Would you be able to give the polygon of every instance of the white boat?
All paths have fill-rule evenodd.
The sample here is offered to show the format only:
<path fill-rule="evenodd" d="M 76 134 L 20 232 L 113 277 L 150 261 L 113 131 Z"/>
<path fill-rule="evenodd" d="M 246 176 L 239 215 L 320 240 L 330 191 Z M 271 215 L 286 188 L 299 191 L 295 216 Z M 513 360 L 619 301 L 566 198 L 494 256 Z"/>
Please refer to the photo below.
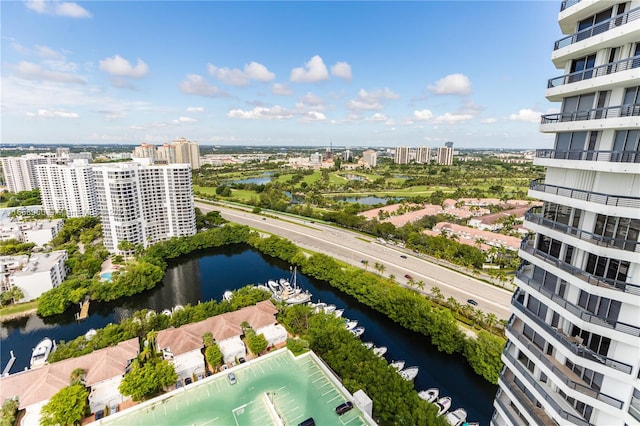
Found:
<path fill-rule="evenodd" d="M 451 405 L 452 401 L 450 397 L 446 396 L 438 399 L 436 403 L 435 403 L 438 409 L 438 415 L 442 415 L 447 412 Z"/>
<path fill-rule="evenodd" d="M 178 304 L 179 305 L 175 305 L 173 309 L 173 312 L 176 312 L 180 310 L 184 310 L 184 307 L 182 305 Z"/>
<path fill-rule="evenodd" d="M 358 324 L 357 320 L 350 320 L 346 319 L 345 323 L 345 327 L 347 330 L 351 330 L 355 328 L 357 325 Z"/>
<path fill-rule="evenodd" d="M 327 304 L 323 302 L 319 302 L 317 303 L 313 303 L 310 305 L 314 308 L 314 312 L 317 313 L 324 310 L 324 309 L 327 305 Z"/>
<path fill-rule="evenodd" d="M 161 313 L 164 315 L 171 317 L 172 315 L 172 314 L 171 310 L 167 309 L 164 309 Z"/>
<path fill-rule="evenodd" d="M 412 366 L 414 367 L 409 367 L 399 372 L 402 378 L 403 378 L 408 381 L 410 381 L 414 380 L 418 373 L 419 369 L 417 366 Z"/>
<path fill-rule="evenodd" d="M 30 368 L 35 368 L 43 366 L 46 362 L 49 355 L 55 348 L 55 344 L 53 340 L 47 337 L 40 341 L 37 346 L 33 350 L 32 355 L 30 361 Z"/>
<path fill-rule="evenodd" d="M 389 365 L 399 371 L 403 369 L 406 361 L 400 360 L 396 361 L 392 361 Z"/>
<path fill-rule="evenodd" d="M 280 285 L 274 280 L 268 280 L 267 282 L 267 286 L 271 291 L 274 295 L 275 295 L 281 291 Z"/>
<path fill-rule="evenodd" d="M 332 304 L 331 304 L 324 306 L 324 312 L 328 314 L 334 312 L 336 310 L 336 306 Z"/>
<path fill-rule="evenodd" d="M 231 291 L 227 290 L 223 293 L 223 300 L 230 302 L 233 296 L 233 293 Z"/>
<path fill-rule="evenodd" d="M 359 337 L 365 332 L 365 328 L 360 326 L 361 327 L 356 327 L 350 330 L 354 335 L 354 336 Z"/>
<path fill-rule="evenodd" d="M 90 340 L 92 338 L 97 334 L 97 331 L 94 329 L 89 329 L 85 334 L 85 336 L 84 336 L 86 340 Z"/>
<path fill-rule="evenodd" d="M 386 346 L 383 346 L 379 347 L 374 347 L 373 349 L 373 353 L 379 357 L 383 357 L 384 355 L 387 351 L 387 347 Z"/>
<path fill-rule="evenodd" d="M 344 309 L 337 309 L 333 311 L 333 315 L 338 318 L 342 317 L 343 313 L 344 313 Z"/>
<path fill-rule="evenodd" d="M 439 395 L 439 389 L 437 388 L 432 388 L 418 392 L 418 396 L 428 402 L 435 402 Z"/>
<path fill-rule="evenodd" d="M 261 290 L 271 293 L 271 289 L 267 286 L 263 284 L 262 284 L 255 285 L 255 288 Z"/>
<path fill-rule="evenodd" d="M 288 304 L 301 304 L 309 302 L 311 299 L 311 294 L 307 291 L 303 291 L 305 292 L 300 291 L 300 292 L 295 293 L 288 297 L 283 300 Z"/>
<path fill-rule="evenodd" d="M 466 420 L 467 416 L 467 412 L 463 408 L 459 408 L 446 414 L 445 418 L 451 426 L 461 426 Z"/>
<path fill-rule="evenodd" d="M 363 342 L 363 346 L 368 349 L 372 349 L 374 347 L 374 343 L 372 342 Z"/>

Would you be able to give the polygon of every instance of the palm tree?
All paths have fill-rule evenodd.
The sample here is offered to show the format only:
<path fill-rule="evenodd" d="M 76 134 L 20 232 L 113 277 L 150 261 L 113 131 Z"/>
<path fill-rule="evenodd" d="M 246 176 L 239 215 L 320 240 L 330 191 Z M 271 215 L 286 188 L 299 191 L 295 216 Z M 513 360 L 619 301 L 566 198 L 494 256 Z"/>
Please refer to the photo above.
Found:
<path fill-rule="evenodd" d="M 85 374 L 85 370 L 81 368 L 76 368 L 71 372 L 70 379 L 70 383 L 71 385 L 82 384 L 84 379 Z"/>
<path fill-rule="evenodd" d="M 435 286 L 431 288 L 431 293 L 432 297 L 436 299 L 437 301 L 441 301 L 444 300 L 444 296 L 442 292 L 439 287 Z"/>
<path fill-rule="evenodd" d="M 420 290 L 424 290 L 425 286 L 425 285 L 424 281 L 420 280 L 415 283 L 416 287 Z"/>
<path fill-rule="evenodd" d="M 494 313 L 491 313 L 487 314 L 485 319 L 490 332 L 493 331 L 493 326 L 497 323 L 498 319 L 496 315 Z"/>
<path fill-rule="evenodd" d="M 368 260 L 363 260 L 361 263 L 364 265 L 365 269 L 366 270 L 367 270 L 369 262 Z"/>
<path fill-rule="evenodd" d="M 447 304 L 455 313 L 459 313 L 460 312 L 461 304 L 455 298 L 451 296 L 446 300 Z"/>
<path fill-rule="evenodd" d="M 394 274 L 390 274 L 389 277 L 389 281 L 394 282 L 396 277 L 395 276 Z"/>

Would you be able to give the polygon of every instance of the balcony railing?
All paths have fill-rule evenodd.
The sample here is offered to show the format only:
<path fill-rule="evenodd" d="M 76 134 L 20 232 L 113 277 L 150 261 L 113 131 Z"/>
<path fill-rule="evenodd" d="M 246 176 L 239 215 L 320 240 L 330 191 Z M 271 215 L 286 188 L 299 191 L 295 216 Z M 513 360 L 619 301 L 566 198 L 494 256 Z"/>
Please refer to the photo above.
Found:
<path fill-rule="evenodd" d="M 584 384 L 577 382 L 571 378 L 557 366 L 546 356 L 542 353 L 540 349 L 520 334 L 512 333 L 522 345 L 523 344 L 543 365 L 552 371 L 556 378 L 570 388 L 576 390 L 582 394 L 606 403 L 616 408 L 621 408 L 624 402 L 596 390 Z"/>
<path fill-rule="evenodd" d="M 552 88 L 593 78 L 628 70 L 634 68 L 640 67 L 640 55 L 595 67 L 586 69 L 581 71 L 575 72 L 554 78 L 548 80 L 548 88 Z"/>
<path fill-rule="evenodd" d="M 608 194 L 552 185 L 545 184 L 542 179 L 532 180 L 530 184 L 530 190 L 539 191 L 551 194 L 558 195 L 575 199 L 585 201 L 611 206 L 623 207 L 640 208 L 640 197 L 636 197 L 616 196 Z"/>
<path fill-rule="evenodd" d="M 552 420 L 542 409 L 537 407 L 527 398 L 523 392 L 513 381 L 513 373 L 509 371 L 505 375 L 500 377 L 499 381 L 500 388 L 504 388 L 509 389 L 511 393 L 526 410 L 529 415 L 534 419 L 536 425 L 548 425 L 553 424 Z M 522 421 L 505 402 L 502 397 L 494 399 L 506 414 L 507 413 L 512 425 L 517 425 L 522 423 Z M 547 417 L 544 419 L 540 418 L 543 414 Z M 542 412 L 540 417 L 537 412 Z"/>
<path fill-rule="evenodd" d="M 535 154 L 536 158 L 558 159 L 565 160 L 592 161 L 613 162 L 636 163 L 640 162 L 640 151 L 601 151 L 579 150 L 566 150 L 544 149 L 538 149 Z"/>
<path fill-rule="evenodd" d="M 602 119 L 623 117 L 640 116 L 640 104 L 627 104 L 615 106 L 568 112 L 541 115 L 541 124 L 552 124 L 564 122 L 570 122 Z"/>
<path fill-rule="evenodd" d="M 600 355 L 581 345 L 576 342 L 570 340 L 570 338 L 559 330 L 554 328 L 528 310 L 523 304 L 515 299 L 512 299 L 512 306 L 530 319 L 552 336 L 566 348 L 574 354 L 582 358 L 599 363 L 623 372 L 627 374 L 631 374 L 632 366 L 622 362 Z"/>
<path fill-rule="evenodd" d="M 594 275 L 535 248 L 531 239 L 526 236 L 521 243 L 520 248 L 521 250 L 538 258 L 554 266 L 579 278 L 589 284 L 608 288 L 618 290 L 636 295 L 640 295 L 640 286 L 622 281 Z"/>
<path fill-rule="evenodd" d="M 637 20 L 640 16 L 640 8 L 636 8 L 617 16 L 613 17 L 584 30 L 577 32 L 572 35 L 563 38 L 555 42 L 554 46 L 554 50 L 557 50 L 575 43 L 589 38 L 625 24 Z"/>
<path fill-rule="evenodd" d="M 561 4 L 561 11 L 564 11 L 565 9 L 570 7 L 580 2 L 582 0 L 563 0 Z"/>
<path fill-rule="evenodd" d="M 636 240 L 629 240 L 604 236 L 582 230 L 582 229 L 563 224 L 546 218 L 540 214 L 542 208 L 538 207 L 533 207 L 526 212 L 524 216 L 525 220 L 545 227 L 551 229 L 560 231 L 560 232 L 574 236 L 582 240 L 598 246 L 612 248 L 620 249 L 633 252 L 640 252 L 640 243 Z"/>
<path fill-rule="evenodd" d="M 555 412 L 563 418 L 572 422 L 573 424 L 583 426 L 590 426 L 591 424 L 582 417 L 576 415 L 568 412 L 562 408 L 562 406 L 555 400 L 563 397 L 557 394 L 555 398 L 548 392 L 552 392 L 555 394 L 552 390 L 542 385 L 532 377 L 530 372 L 527 370 L 519 363 L 515 359 L 506 349 L 503 354 L 516 368 L 535 389 L 552 407 Z"/>

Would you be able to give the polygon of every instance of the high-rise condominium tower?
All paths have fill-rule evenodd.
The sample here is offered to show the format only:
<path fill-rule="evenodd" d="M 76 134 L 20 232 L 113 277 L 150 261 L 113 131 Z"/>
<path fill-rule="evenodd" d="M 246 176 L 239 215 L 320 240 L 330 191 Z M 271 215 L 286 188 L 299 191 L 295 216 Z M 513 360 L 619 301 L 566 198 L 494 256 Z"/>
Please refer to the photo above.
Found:
<path fill-rule="evenodd" d="M 512 315 L 507 330 L 508 341 L 503 354 L 504 365 L 494 405 L 493 425 L 535 424 L 540 425 L 640 425 L 640 183 L 640 154 L 638 150 L 640 127 L 640 1 L 618 2 L 590 0 L 568 0 L 562 2 L 558 22 L 564 36 L 553 47 L 552 60 L 562 75 L 548 81 L 546 96 L 550 101 L 559 103 L 561 113 L 542 116 L 541 132 L 555 134 L 555 147 L 537 151 L 534 164 L 546 167 L 546 179 L 531 182 L 529 195 L 545 202 L 541 208 L 533 208 L 527 213 L 525 226 L 534 232 L 521 245 L 521 263 L 514 282 L 519 286 L 512 299 Z"/>

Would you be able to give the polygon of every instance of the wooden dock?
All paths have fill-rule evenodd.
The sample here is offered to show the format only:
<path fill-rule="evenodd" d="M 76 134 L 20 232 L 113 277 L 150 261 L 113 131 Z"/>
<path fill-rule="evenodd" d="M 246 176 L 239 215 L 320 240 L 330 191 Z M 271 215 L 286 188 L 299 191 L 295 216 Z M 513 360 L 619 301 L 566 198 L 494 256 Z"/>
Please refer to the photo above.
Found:
<path fill-rule="evenodd" d="M 82 320 L 87 318 L 88 316 L 89 304 L 90 304 L 89 300 L 85 300 L 85 301 L 80 303 L 80 312 L 76 314 L 76 319 L 78 320 Z"/>
<path fill-rule="evenodd" d="M 6 366 L 1 375 L 3 377 L 8 376 L 9 374 L 9 372 L 15 362 L 16 358 L 14 355 L 13 350 L 11 350 L 10 353 L 11 356 Z"/>

